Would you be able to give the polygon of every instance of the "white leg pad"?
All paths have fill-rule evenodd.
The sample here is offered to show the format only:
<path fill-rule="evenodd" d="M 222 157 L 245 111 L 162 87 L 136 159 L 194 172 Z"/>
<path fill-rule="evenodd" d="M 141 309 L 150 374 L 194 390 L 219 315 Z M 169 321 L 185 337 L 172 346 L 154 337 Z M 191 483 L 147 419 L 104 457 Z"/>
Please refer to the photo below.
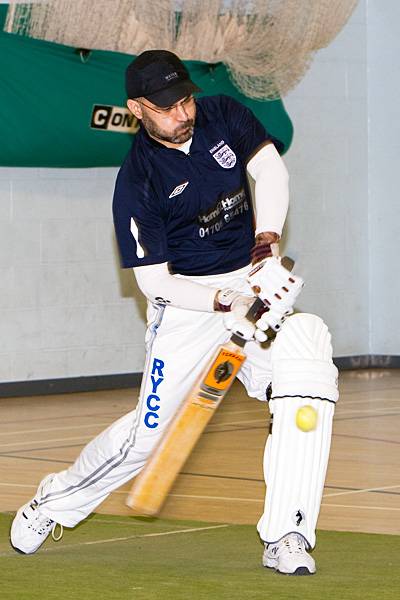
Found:
<path fill-rule="evenodd" d="M 276 542 L 290 532 L 301 534 L 312 549 L 315 545 L 315 530 L 320 507 L 329 455 L 334 407 L 338 398 L 337 381 L 337 370 L 332 361 L 331 337 L 325 324 L 320 318 L 310 314 L 301 313 L 292 316 L 285 321 L 272 347 L 272 396 L 270 402 L 270 410 L 273 416 L 272 432 L 267 441 L 264 457 L 264 470 L 267 487 L 264 513 L 257 526 L 261 539 L 268 543 Z M 306 432 L 300 430 L 296 424 L 297 409 L 305 405 L 311 405 L 317 412 L 317 424 L 314 430 Z"/>

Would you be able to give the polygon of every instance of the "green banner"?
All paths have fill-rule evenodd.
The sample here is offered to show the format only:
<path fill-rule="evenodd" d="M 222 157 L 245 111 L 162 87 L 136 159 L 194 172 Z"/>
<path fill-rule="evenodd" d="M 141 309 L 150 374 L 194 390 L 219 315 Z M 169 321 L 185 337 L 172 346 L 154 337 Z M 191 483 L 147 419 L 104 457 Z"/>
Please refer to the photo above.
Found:
<path fill-rule="evenodd" d="M 131 143 L 138 124 L 126 109 L 126 98 L 124 90 L 124 70 L 133 58 L 125 54 L 95 50 L 87 54 L 71 47 L 40 41 L 17 35 L 4 33 L 3 28 L 7 5 L 0 5 L 0 166 L 59 167 L 88 167 L 120 165 Z M 221 63 L 213 65 L 197 61 L 185 61 L 193 81 L 201 87 L 204 95 L 226 94 L 232 96 L 251 108 L 270 133 L 281 141 L 286 152 L 290 144 L 293 132 L 292 125 L 281 100 L 263 102 L 250 99 L 240 93 L 230 80 L 225 66 Z"/>

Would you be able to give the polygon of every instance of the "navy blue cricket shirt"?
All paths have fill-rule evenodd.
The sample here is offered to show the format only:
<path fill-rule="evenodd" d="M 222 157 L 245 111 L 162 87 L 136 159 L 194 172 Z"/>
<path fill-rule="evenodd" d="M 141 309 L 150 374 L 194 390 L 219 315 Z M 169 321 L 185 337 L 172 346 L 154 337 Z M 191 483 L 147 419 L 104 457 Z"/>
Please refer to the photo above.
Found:
<path fill-rule="evenodd" d="M 230 97 L 221 95 L 196 99 L 197 111 L 192 142 L 188 156 L 180 150 L 168 148 L 149 137 L 142 127 L 119 172 L 116 183 L 113 202 L 114 223 L 123 267 L 134 267 L 169 262 L 170 272 L 188 275 L 204 275 L 226 273 L 240 268 L 250 263 L 250 251 L 254 243 L 254 220 L 246 173 L 246 162 L 255 149 L 271 138 L 250 110 Z"/>

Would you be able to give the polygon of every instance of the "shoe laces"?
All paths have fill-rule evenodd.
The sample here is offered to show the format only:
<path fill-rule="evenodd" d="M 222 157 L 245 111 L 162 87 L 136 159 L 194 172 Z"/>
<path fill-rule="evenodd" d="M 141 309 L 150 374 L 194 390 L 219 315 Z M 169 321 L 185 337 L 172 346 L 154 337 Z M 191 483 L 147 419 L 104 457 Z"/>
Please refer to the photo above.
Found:
<path fill-rule="evenodd" d="M 54 541 L 59 541 L 63 536 L 63 526 L 54 521 L 48 517 L 40 513 L 38 507 L 38 503 L 35 499 L 29 505 L 32 511 L 36 512 L 34 521 L 35 525 L 31 527 L 40 535 L 44 535 L 48 534 L 51 529 L 51 535 Z M 57 527 L 59 527 L 59 534 L 56 533 Z"/>
<path fill-rule="evenodd" d="M 283 540 L 283 544 L 287 551 L 292 554 L 297 554 L 305 552 L 305 543 L 302 537 L 296 534 L 291 534 L 286 536 Z"/>

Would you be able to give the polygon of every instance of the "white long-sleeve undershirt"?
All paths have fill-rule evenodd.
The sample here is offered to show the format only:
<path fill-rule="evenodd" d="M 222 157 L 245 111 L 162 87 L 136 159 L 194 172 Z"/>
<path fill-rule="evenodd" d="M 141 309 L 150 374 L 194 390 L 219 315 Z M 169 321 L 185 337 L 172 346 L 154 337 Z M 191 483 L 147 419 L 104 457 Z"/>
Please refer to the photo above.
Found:
<path fill-rule="evenodd" d="M 251 159 L 247 165 L 247 171 L 255 181 L 255 192 L 254 205 L 256 220 L 256 235 L 263 232 L 274 232 L 281 236 L 287 213 L 289 201 L 289 190 L 288 186 L 289 176 L 285 165 L 274 145 L 270 143 L 261 148 Z"/>
<path fill-rule="evenodd" d="M 218 290 L 187 279 L 183 279 L 173 276 L 168 269 L 168 262 L 137 267 L 133 269 L 139 287 L 144 295 L 152 302 L 170 305 L 191 310 L 207 312 L 213 312 L 214 308 L 214 299 Z"/>

